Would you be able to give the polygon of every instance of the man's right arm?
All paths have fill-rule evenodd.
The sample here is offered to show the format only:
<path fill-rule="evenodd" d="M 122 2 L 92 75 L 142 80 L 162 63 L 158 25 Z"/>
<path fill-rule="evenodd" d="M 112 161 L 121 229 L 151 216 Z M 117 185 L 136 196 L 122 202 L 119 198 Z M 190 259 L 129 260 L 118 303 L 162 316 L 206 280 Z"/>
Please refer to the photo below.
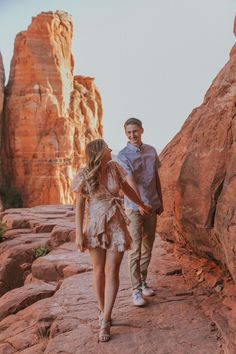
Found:
<path fill-rule="evenodd" d="M 161 183 L 159 175 L 159 169 L 161 165 L 161 163 L 157 154 L 156 157 L 156 187 L 157 191 L 160 201 L 161 204 L 157 211 L 157 214 L 160 215 L 161 215 L 164 210 L 163 207 L 163 203 L 162 192 Z"/>

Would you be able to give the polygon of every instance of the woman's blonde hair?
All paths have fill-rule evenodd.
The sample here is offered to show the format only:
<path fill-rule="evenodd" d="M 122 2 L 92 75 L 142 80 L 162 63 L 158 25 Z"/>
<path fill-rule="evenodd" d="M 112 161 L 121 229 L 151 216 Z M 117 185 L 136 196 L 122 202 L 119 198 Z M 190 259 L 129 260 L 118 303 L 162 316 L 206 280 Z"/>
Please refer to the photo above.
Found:
<path fill-rule="evenodd" d="M 88 183 L 90 191 L 94 193 L 97 189 L 99 185 L 99 178 L 98 178 L 100 166 L 101 166 L 101 161 L 103 153 L 104 150 L 107 146 L 106 142 L 102 139 L 95 139 L 87 144 L 85 152 L 86 158 L 86 179 Z"/>

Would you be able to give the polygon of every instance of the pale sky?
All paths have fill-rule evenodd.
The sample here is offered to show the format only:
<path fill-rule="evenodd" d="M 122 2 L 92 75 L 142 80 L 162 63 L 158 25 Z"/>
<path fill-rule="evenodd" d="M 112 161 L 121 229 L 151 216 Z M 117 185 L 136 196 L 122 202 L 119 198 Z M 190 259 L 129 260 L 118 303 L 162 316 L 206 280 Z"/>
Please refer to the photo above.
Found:
<path fill-rule="evenodd" d="M 32 17 L 43 11 L 65 10 L 72 15 L 74 27 L 73 53 L 75 61 L 74 75 L 85 75 L 95 77 L 95 82 L 102 96 L 104 113 L 103 120 L 105 139 L 114 151 L 121 149 L 126 143 L 123 128 L 124 121 L 133 115 L 143 121 L 145 131 L 143 141 L 155 146 L 159 153 L 179 130 L 193 108 L 200 105 L 206 92 L 215 76 L 228 60 L 230 50 L 234 44 L 233 25 L 236 7 L 236 0 L 39 0 L 0 0 L 0 46 L 7 76 L 13 51 L 14 40 L 17 33 L 27 29 Z"/>

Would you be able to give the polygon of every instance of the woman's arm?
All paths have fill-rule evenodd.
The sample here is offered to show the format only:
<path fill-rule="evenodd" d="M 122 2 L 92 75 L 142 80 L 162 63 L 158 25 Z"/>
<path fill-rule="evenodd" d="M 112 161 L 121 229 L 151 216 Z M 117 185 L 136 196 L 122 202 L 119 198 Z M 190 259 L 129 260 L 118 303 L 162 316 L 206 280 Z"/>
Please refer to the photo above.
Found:
<path fill-rule="evenodd" d="M 126 182 L 128 182 L 129 186 L 134 190 L 140 199 L 141 199 L 139 191 L 135 180 L 133 176 L 127 175 L 126 178 Z"/>
<path fill-rule="evenodd" d="M 84 252 L 85 249 L 84 244 L 83 225 L 85 208 L 85 199 L 81 193 L 76 193 L 76 208 L 75 212 L 76 230 L 76 237 L 75 242 L 81 252 Z"/>
<path fill-rule="evenodd" d="M 129 184 L 127 181 L 125 181 L 121 184 L 121 188 L 125 195 L 136 204 L 138 205 L 141 215 L 148 214 L 150 214 L 152 210 L 152 207 L 149 205 L 144 204 L 142 200 L 141 200 L 139 196 L 136 192 Z"/>

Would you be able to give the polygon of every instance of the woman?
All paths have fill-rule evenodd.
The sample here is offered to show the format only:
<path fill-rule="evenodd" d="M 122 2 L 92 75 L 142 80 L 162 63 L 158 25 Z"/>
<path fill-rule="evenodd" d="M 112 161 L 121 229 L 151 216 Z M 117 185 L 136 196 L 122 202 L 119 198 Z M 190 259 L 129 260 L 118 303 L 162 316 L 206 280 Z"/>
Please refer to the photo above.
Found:
<path fill-rule="evenodd" d="M 72 189 L 76 194 L 76 243 L 81 252 L 88 248 L 89 250 L 93 265 L 93 284 L 95 289 L 98 305 L 100 312 L 100 327 L 99 340 L 106 343 L 110 338 L 111 314 L 118 290 L 119 286 L 119 271 L 124 251 L 130 248 L 131 240 L 126 224 L 127 220 L 120 201 L 119 194 L 121 190 L 133 201 L 139 206 L 140 213 L 150 213 L 150 206 L 145 205 L 136 193 L 129 185 L 126 181 L 126 173 L 116 162 L 111 160 L 111 150 L 103 139 L 96 139 L 86 145 L 86 167 L 79 172 L 75 177 L 72 183 Z"/>

